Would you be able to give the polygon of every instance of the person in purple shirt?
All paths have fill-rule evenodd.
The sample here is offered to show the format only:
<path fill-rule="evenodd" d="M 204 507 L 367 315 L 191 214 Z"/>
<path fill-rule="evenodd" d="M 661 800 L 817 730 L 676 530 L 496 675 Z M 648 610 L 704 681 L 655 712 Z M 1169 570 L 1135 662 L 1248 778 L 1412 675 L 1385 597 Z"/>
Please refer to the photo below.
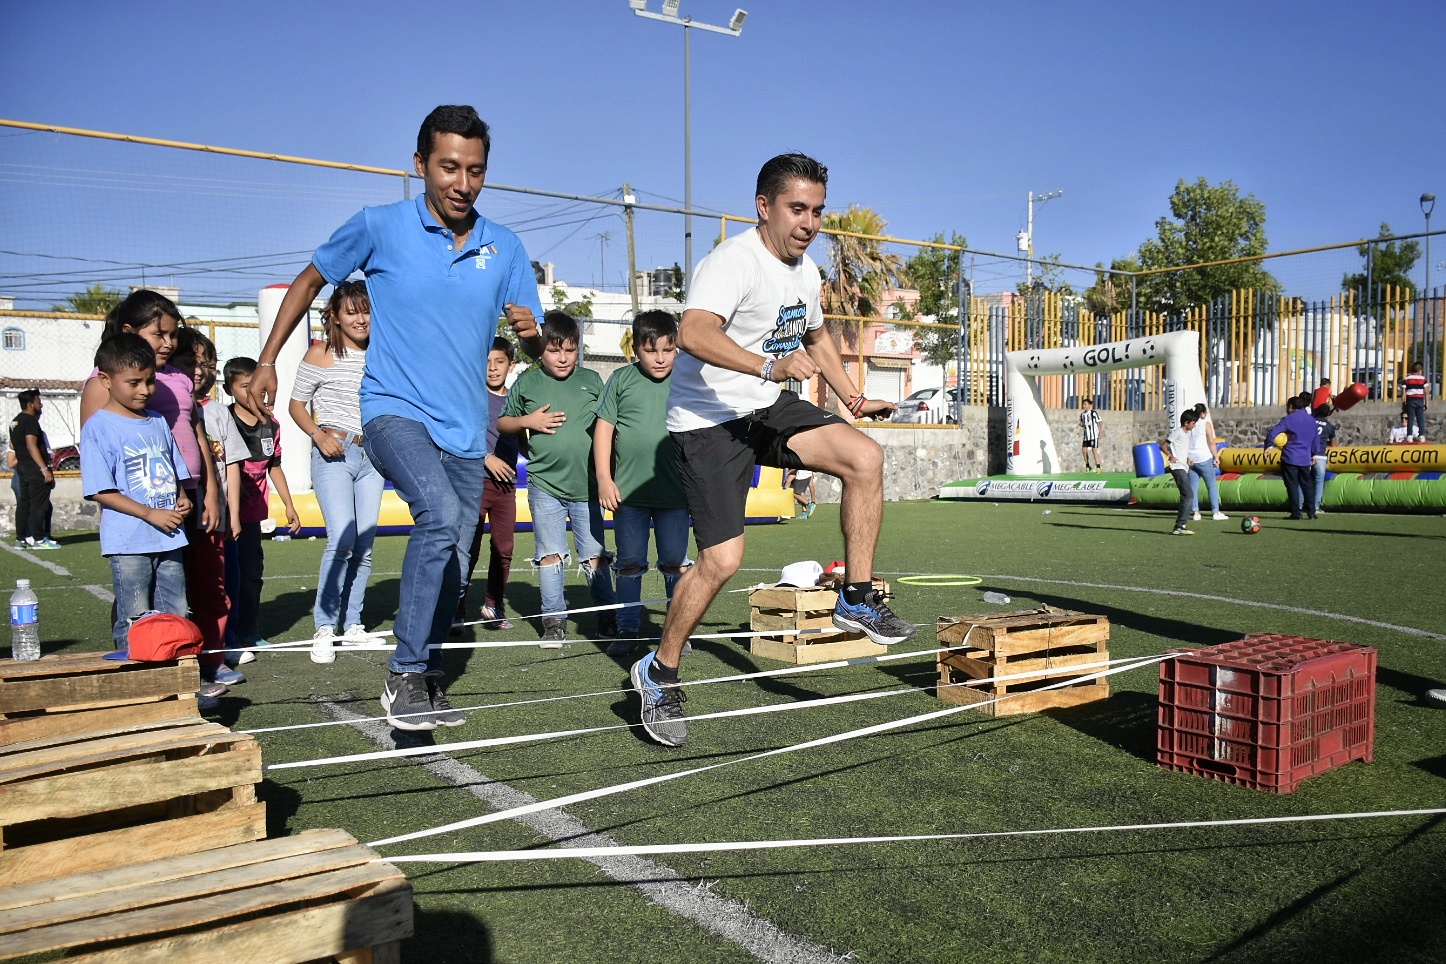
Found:
<path fill-rule="evenodd" d="M 1316 519 L 1316 507 L 1312 504 L 1307 507 L 1305 494 L 1311 483 L 1311 467 L 1314 456 L 1324 451 L 1315 420 L 1299 398 L 1293 397 L 1287 401 L 1287 415 L 1267 431 L 1263 448 L 1269 449 L 1279 435 L 1286 434 L 1287 440 L 1281 452 L 1281 471 L 1287 490 L 1290 508 L 1289 520 L 1303 519 L 1303 510 L 1309 509 L 1309 519 Z"/>

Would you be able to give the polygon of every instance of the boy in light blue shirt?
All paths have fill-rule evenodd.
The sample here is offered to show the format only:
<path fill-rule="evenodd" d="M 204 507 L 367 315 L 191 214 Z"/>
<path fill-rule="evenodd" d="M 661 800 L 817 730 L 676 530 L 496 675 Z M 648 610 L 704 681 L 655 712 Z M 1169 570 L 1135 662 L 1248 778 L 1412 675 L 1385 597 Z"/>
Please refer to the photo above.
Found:
<path fill-rule="evenodd" d="M 101 549 L 111 566 L 116 607 L 113 635 L 117 650 L 125 650 L 130 620 L 152 609 L 186 617 L 188 610 L 182 548 L 188 544 L 182 524 L 193 506 L 179 483 L 191 477 L 165 419 L 145 407 L 155 391 L 155 349 L 138 335 L 123 332 L 102 342 L 94 359 L 100 382 L 110 396 L 106 404 L 92 415 L 82 428 L 81 469 L 84 496 L 102 506 L 100 529 Z"/>

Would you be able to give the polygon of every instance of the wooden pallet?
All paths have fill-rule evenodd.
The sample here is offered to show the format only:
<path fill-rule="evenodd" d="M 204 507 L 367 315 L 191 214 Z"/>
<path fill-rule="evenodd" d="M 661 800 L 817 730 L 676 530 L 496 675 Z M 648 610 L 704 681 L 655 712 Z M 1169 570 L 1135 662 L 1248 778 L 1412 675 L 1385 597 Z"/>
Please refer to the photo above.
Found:
<path fill-rule="evenodd" d="M 400 941 L 413 933 L 412 889 L 403 874 L 341 830 L 309 830 L 288 837 L 234 845 L 216 850 L 0 889 L 0 959 L 67 950 L 79 952 L 72 962 L 142 964 L 179 961 L 268 962 L 338 961 L 358 964 L 400 961 Z"/>
<path fill-rule="evenodd" d="M 47 743 L 40 748 L 0 747 L 0 881 L 20 883 L 94 871 L 156 857 L 192 853 L 265 837 L 265 804 L 256 801 L 255 784 L 261 780 L 261 751 L 252 737 L 232 733 L 225 727 L 196 719 L 166 727 Z"/>
<path fill-rule="evenodd" d="M 34 661 L 0 660 L 0 748 L 21 746 L 36 747 L 69 740 L 83 734 L 121 733 L 199 719 L 195 695 L 200 685 L 198 664 L 194 657 L 163 663 L 120 662 L 104 660 L 101 653 L 46 656 Z"/>
<path fill-rule="evenodd" d="M 772 586 L 750 591 L 750 629 L 760 634 L 750 638 L 750 652 L 754 655 L 796 664 L 803 664 L 886 654 L 887 648 L 873 643 L 864 633 L 846 632 L 835 630 L 831 618 L 839 596 L 835 589 L 823 586 L 808 587 Z M 874 585 L 887 595 L 889 588 L 886 582 L 874 579 Z M 803 630 L 828 630 L 801 635 Z"/>
<path fill-rule="evenodd" d="M 936 623 L 936 639 L 942 647 L 958 647 L 967 641 L 967 648 L 953 648 L 939 652 L 940 687 L 935 692 L 940 699 L 959 705 L 978 705 L 982 713 L 1001 716 L 1073 706 L 1109 697 L 1108 679 L 1099 679 L 1046 689 L 1074 676 L 1102 671 L 1105 667 L 1096 665 L 1108 660 L 1109 623 L 1108 618 L 1046 607 L 1036 610 L 941 618 Z M 999 677 L 1027 674 L 1039 674 L 1017 680 L 994 681 Z M 989 680 L 976 686 L 964 683 Z"/>

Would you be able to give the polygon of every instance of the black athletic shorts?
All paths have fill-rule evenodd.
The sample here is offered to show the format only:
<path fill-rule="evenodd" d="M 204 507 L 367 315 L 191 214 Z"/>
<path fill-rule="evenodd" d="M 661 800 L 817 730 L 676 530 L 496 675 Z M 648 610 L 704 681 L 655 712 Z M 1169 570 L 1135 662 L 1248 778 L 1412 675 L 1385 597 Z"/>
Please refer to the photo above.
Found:
<path fill-rule="evenodd" d="M 772 406 L 715 426 L 684 432 L 671 433 L 686 499 L 692 519 L 694 536 L 699 551 L 744 534 L 746 500 L 755 465 L 792 469 L 807 468 L 787 444 L 792 435 L 833 423 L 848 425 L 844 419 L 803 400 L 786 389 Z"/>
<path fill-rule="evenodd" d="M 1084 439 L 1081 444 L 1082 448 L 1093 448 L 1098 447 L 1098 439 Z"/>

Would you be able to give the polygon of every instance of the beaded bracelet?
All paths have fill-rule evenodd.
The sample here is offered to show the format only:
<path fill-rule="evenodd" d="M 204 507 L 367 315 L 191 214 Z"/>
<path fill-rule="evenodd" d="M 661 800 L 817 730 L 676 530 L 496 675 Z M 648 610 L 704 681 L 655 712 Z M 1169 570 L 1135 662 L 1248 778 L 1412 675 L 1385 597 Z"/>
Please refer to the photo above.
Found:
<path fill-rule="evenodd" d="M 768 358 L 763 365 L 760 378 L 764 383 L 768 383 L 772 381 L 772 373 L 774 366 L 774 359 Z"/>

